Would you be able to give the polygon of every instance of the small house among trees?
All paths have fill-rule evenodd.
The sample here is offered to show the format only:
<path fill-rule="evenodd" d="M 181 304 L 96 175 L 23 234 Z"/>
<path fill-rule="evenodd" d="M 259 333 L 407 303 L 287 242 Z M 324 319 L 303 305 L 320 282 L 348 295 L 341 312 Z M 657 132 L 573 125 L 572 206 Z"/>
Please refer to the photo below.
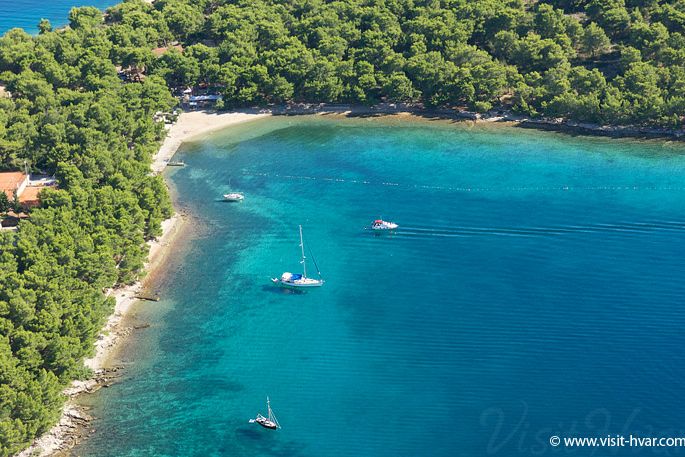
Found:
<path fill-rule="evenodd" d="M 27 209 L 40 205 L 39 193 L 47 186 L 55 186 L 55 181 L 51 178 L 31 181 L 29 174 L 17 171 L 11 172 L 0 172 L 0 189 L 2 196 L 0 196 L 0 213 L 4 212 L 13 207 Z"/>

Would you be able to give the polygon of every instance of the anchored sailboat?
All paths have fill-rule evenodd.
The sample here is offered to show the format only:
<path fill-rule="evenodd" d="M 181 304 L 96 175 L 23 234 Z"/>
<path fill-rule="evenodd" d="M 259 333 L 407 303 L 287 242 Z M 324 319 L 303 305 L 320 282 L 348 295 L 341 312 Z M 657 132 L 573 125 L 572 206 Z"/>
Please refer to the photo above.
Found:
<path fill-rule="evenodd" d="M 238 192 L 229 192 L 231 193 L 224 194 L 223 197 L 225 201 L 232 202 L 239 202 L 243 200 L 244 199 L 244 195 L 242 193 Z M 229 188 L 231 184 L 231 179 L 229 179 Z"/>
<path fill-rule="evenodd" d="M 224 194 L 223 197 L 225 201 L 234 202 L 238 202 L 243 200 L 244 199 L 244 195 L 240 193 L 236 192 L 232 193 Z"/>
<path fill-rule="evenodd" d="M 274 413 L 270 406 L 270 401 L 267 395 L 267 401 L 268 417 L 264 417 L 264 416 L 258 413 L 255 419 L 249 419 L 249 423 L 257 423 L 263 427 L 274 430 L 282 428 L 278 422 Z"/>
<path fill-rule="evenodd" d="M 324 281 L 321 277 L 321 273 L 312 254 L 312 259 L 317 269 L 319 279 L 308 278 L 306 268 L 306 259 L 303 240 L 302 229 L 302 225 L 299 226 L 300 238 L 300 244 L 302 255 L 300 263 L 303 265 L 303 274 L 295 274 L 288 272 L 284 272 L 280 278 L 272 278 L 272 282 L 281 286 L 286 287 L 298 288 L 319 287 L 323 285 Z"/>

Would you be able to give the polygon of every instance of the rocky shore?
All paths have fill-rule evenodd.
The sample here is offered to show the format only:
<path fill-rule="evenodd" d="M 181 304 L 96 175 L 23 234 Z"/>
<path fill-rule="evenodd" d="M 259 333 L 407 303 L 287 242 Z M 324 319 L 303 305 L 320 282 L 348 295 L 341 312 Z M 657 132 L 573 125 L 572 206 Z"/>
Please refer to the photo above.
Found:
<path fill-rule="evenodd" d="M 91 423 L 93 418 L 85 407 L 74 404 L 72 400 L 79 395 L 95 393 L 101 388 L 110 386 L 121 377 L 121 367 L 116 366 L 111 368 L 103 368 L 95 371 L 93 378 L 83 381 L 75 381 L 64 393 L 70 398 L 63 409 L 59 423 L 48 432 L 42 436 L 29 448 L 17 456 L 32 456 L 43 455 L 66 456 L 75 445 L 94 431 Z M 126 328 L 117 333 L 129 334 L 131 330 Z"/>
<path fill-rule="evenodd" d="M 84 365 L 92 370 L 93 376 L 86 380 L 75 380 L 63 392 L 68 398 L 62 411 L 60 421 L 51 429 L 32 443 L 33 444 L 15 457 L 41 457 L 53 455 L 59 456 L 66 455 L 71 448 L 83 438 L 92 432 L 90 425 L 92 418 L 84 407 L 77 405 L 74 399 L 80 395 L 94 393 L 103 388 L 109 387 L 122 376 L 122 367 L 109 365 L 109 357 L 114 348 L 134 332 L 142 327 L 123 326 L 123 320 L 137 300 L 136 296 L 146 285 L 146 281 L 139 281 L 133 285 L 111 290 L 107 295 L 113 295 L 116 300 L 114 312 L 108 319 L 95 345 L 95 356 L 84 361 Z M 169 246 L 173 239 L 180 230 L 183 222 L 183 216 L 177 214 L 162 223 L 163 235 L 156 240 L 149 242 L 150 250 L 146 271 L 150 272 L 160 265 L 165 253 L 164 247 Z"/>
<path fill-rule="evenodd" d="M 132 285 L 111 289 L 106 296 L 114 296 L 116 301 L 114 312 L 108 319 L 95 344 L 95 356 L 84 361 L 84 365 L 92 370 L 93 375 L 90 379 L 73 381 L 63 392 L 68 398 L 59 421 L 54 427 L 33 442 L 31 446 L 19 453 L 14 457 L 39 457 L 68 455 L 69 451 L 74 445 L 94 431 L 90 425 L 92 418 L 85 408 L 73 401 L 80 395 L 91 394 L 111 385 L 121 377 L 122 367 L 109 365 L 109 358 L 113 350 L 132 334 L 149 326 L 145 325 L 134 327 L 124 325 L 124 319 L 145 289 L 152 272 L 162 264 L 170 246 L 181 231 L 186 218 L 180 211 L 162 223 L 162 236 L 149 242 L 148 260 L 145 269 L 148 279 L 139 281 Z M 175 124 L 169 126 L 165 140 L 156 154 L 152 159 L 151 172 L 157 174 L 163 172 L 169 161 L 183 143 L 198 136 L 232 125 L 270 115 L 254 110 L 243 112 L 217 113 L 207 112 L 194 112 L 182 113 Z"/>
<path fill-rule="evenodd" d="M 562 118 L 533 118 L 502 110 L 485 113 L 478 113 L 461 109 L 446 109 L 426 108 L 418 104 L 382 103 L 377 105 L 369 106 L 338 104 L 292 104 L 261 109 L 246 110 L 246 112 L 256 112 L 277 115 L 330 114 L 343 114 L 349 116 L 366 116 L 396 114 L 405 113 L 420 117 L 435 119 L 467 120 L 477 122 L 497 122 L 510 123 L 525 128 L 559 131 L 576 134 L 636 138 L 662 138 L 680 140 L 685 140 L 685 130 L 632 125 L 604 125 L 578 122 Z"/>

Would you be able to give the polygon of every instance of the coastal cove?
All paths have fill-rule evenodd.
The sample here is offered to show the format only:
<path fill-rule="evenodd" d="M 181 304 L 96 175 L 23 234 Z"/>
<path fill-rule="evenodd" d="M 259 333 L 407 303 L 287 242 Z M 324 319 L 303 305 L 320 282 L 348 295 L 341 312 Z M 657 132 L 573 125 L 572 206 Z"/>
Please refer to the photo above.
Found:
<path fill-rule="evenodd" d="M 541 0 L 519 2 L 463 1 L 123 0 L 96 0 L 85 5 L 56 1 L 16 0 L 0 10 L 0 457 L 187 455 L 371 456 L 384 455 L 534 455 L 558 453 L 559 437 L 625 432 L 644 437 L 685 434 L 677 429 L 685 417 L 677 401 L 685 370 L 681 358 L 685 261 L 677 254 L 685 238 L 685 25 L 682 0 L 652 2 Z M 281 289 L 307 286 L 307 294 Z"/>
<path fill-rule="evenodd" d="M 92 408 L 94 435 L 73 449 L 75 455 L 418 455 L 429 447 L 432 455 L 453 455 L 456 448 L 468 455 L 528 455 L 541 449 L 552 432 L 568 431 L 575 422 L 587 433 L 627 424 L 636 431 L 665 430 L 684 419 L 672 402 L 683 373 L 676 348 L 683 345 L 678 301 L 685 291 L 679 278 L 685 268 L 674 247 L 685 241 L 683 228 L 685 158 L 680 143 L 576 137 L 494 124 L 420 120 L 403 116 L 346 119 L 341 116 L 275 116 L 203 135 L 181 146 L 175 157 L 188 166 L 164 172 L 176 191 L 176 209 L 191 214 L 192 230 L 155 280 L 163 298 L 159 303 L 135 307 L 134 323 L 151 325 L 132 338 L 111 362 L 125 365 L 123 381 L 80 400 Z M 301 225 L 328 283 L 319 291 L 290 295 L 274 288 L 267 279 L 285 270 L 298 272 L 297 223 Z M 284 430 L 271 434 L 246 423 L 262 408 L 268 394 Z M 398 222 L 401 228 L 392 236 L 376 237 L 364 228 L 378 215 Z M 237 205 L 221 202 L 221 195 L 230 190 L 244 191 L 247 200 Z M 514 438 L 497 431 L 497 420 Z"/>

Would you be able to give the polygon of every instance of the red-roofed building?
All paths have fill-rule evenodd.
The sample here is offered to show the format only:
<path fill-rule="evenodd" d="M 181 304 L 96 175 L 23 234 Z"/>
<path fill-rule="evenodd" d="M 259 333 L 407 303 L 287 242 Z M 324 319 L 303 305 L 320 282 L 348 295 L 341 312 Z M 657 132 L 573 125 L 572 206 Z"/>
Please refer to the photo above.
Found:
<path fill-rule="evenodd" d="M 32 186 L 26 187 L 19 197 L 19 202 L 21 206 L 25 208 L 29 208 L 39 206 L 40 202 L 39 195 L 44 187 L 37 187 Z"/>
<path fill-rule="evenodd" d="M 26 209 L 33 207 L 39 206 L 40 202 L 39 194 L 45 187 L 54 187 L 56 184 L 54 178 L 40 175 L 35 176 L 32 182 L 30 176 L 22 172 L 14 171 L 16 172 L 0 172 L 0 191 L 4 192 L 10 202 L 13 202 L 16 194 L 19 204 Z"/>
<path fill-rule="evenodd" d="M 16 171 L 18 172 L 0 172 L 0 191 L 3 191 L 11 202 L 14 198 L 15 192 L 19 198 L 29 184 L 29 177 L 25 173 Z"/>

